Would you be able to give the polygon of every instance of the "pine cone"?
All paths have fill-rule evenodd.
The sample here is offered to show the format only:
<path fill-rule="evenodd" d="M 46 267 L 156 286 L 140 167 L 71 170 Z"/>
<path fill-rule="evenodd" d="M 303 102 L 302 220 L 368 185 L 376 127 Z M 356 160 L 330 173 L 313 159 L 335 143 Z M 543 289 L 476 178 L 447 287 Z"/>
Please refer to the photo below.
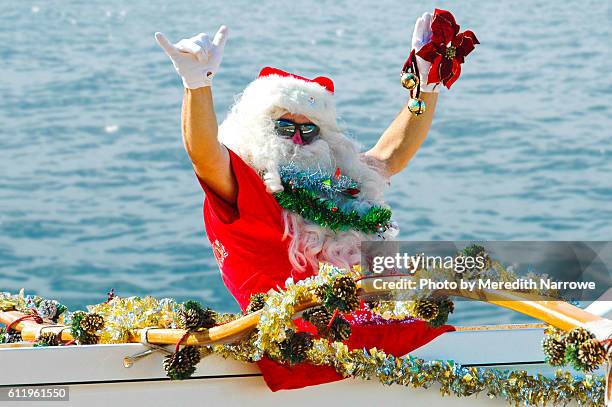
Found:
<path fill-rule="evenodd" d="M 249 306 L 247 307 L 246 312 L 248 314 L 252 313 L 264 308 L 268 296 L 264 293 L 257 293 L 252 295 L 251 294 Z"/>
<path fill-rule="evenodd" d="M 104 325 L 104 320 L 99 314 L 88 314 L 82 311 L 75 311 L 70 318 L 72 319 L 71 326 L 71 335 L 76 339 L 79 344 L 94 344 L 98 343 L 99 337 L 95 335 L 95 331 L 102 328 Z"/>
<path fill-rule="evenodd" d="M 448 322 L 448 318 L 450 313 L 454 312 L 454 304 L 451 300 L 446 298 L 442 300 L 436 300 L 435 302 L 439 308 L 437 317 L 429 321 L 427 321 L 428 325 L 434 328 L 440 327 Z"/>
<path fill-rule="evenodd" d="M 592 338 L 581 344 L 578 348 L 578 360 L 586 367 L 585 371 L 591 371 L 593 370 L 606 361 L 606 352 L 604 348 L 598 340 L 594 338 Z"/>
<path fill-rule="evenodd" d="M 54 320 L 57 316 L 58 312 L 57 303 L 52 300 L 42 300 L 37 308 L 38 313 L 42 318 Z"/>
<path fill-rule="evenodd" d="M 306 332 L 300 332 L 294 333 L 293 331 L 289 331 L 288 336 L 284 341 L 280 343 L 280 349 L 283 359 L 291 364 L 303 362 L 307 357 L 307 352 L 312 346 L 313 342 L 312 335 Z"/>
<path fill-rule="evenodd" d="M 492 265 L 492 262 L 490 257 L 486 251 L 484 247 L 476 244 L 472 244 L 464 249 L 459 255 L 466 257 L 471 257 L 475 259 L 477 257 L 482 257 L 484 260 L 484 266 L 480 268 L 477 264 L 475 267 L 469 269 L 468 271 L 475 271 L 479 274 L 490 269 Z"/>
<path fill-rule="evenodd" d="M 441 311 L 444 310 L 447 314 L 447 315 L 454 312 L 455 308 L 454 303 L 453 301 L 447 298 L 446 298 L 444 299 L 443 299 L 440 305 L 440 309 Z"/>
<path fill-rule="evenodd" d="M 329 326 L 331 319 L 333 315 L 324 307 L 320 305 L 320 307 L 313 308 L 306 311 L 302 315 L 305 320 L 315 325 L 319 334 L 323 337 L 333 341 L 342 341 L 349 338 L 351 331 L 351 325 L 341 316 L 337 315 L 331 325 Z"/>
<path fill-rule="evenodd" d="M 199 348 L 195 346 L 186 346 L 183 350 L 184 352 L 183 357 L 185 361 L 185 363 L 189 363 L 189 364 L 194 366 L 198 364 L 199 363 L 201 359 L 200 352 Z M 187 350 L 184 349 L 187 348 Z"/>
<path fill-rule="evenodd" d="M 99 341 L 99 336 L 91 333 L 85 333 L 79 337 L 78 342 L 81 345 L 93 345 L 98 343 Z"/>
<path fill-rule="evenodd" d="M 12 330 L 8 332 L 7 333 L 7 343 L 15 343 L 23 341 L 23 339 L 20 331 Z"/>
<path fill-rule="evenodd" d="M 321 306 L 319 307 L 313 308 L 306 311 L 302 314 L 303 319 L 311 323 L 316 326 L 319 331 L 323 329 L 328 325 L 332 315 L 325 307 Z"/>
<path fill-rule="evenodd" d="M 84 315 L 80 322 L 80 326 L 82 330 L 88 333 L 93 333 L 104 327 L 104 320 L 102 316 L 98 314 L 93 313 L 89 313 Z"/>
<path fill-rule="evenodd" d="M 178 324 L 180 328 L 189 330 L 193 330 L 197 329 L 200 325 L 200 320 L 201 312 L 196 309 L 180 309 L 178 316 Z"/>
<path fill-rule="evenodd" d="M 352 332 L 350 323 L 344 318 L 338 315 L 334 320 L 332 324 L 326 337 L 327 338 L 332 341 L 343 341 L 349 338 Z"/>
<path fill-rule="evenodd" d="M 0 332 L 0 343 L 12 343 L 21 342 L 22 340 L 21 333 L 18 331 L 13 329 L 7 330 L 1 327 Z"/>
<path fill-rule="evenodd" d="M 439 305 L 435 302 L 431 300 L 425 299 L 416 300 L 414 306 L 414 313 L 416 317 L 425 321 L 431 321 L 437 318 L 439 314 L 440 309 Z"/>
<path fill-rule="evenodd" d="M 359 300 L 357 297 L 357 288 L 354 279 L 349 276 L 340 276 L 334 280 L 331 290 L 331 298 L 327 298 L 326 305 L 329 308 L 338 309 L 343 312 L 348 312 L 359 308 Z"/>
<path fill-rule="evenodd" d="M 573 329 L 567 333 L 565 337 L 565 341 L 566 345 L 574 345 L 577 347 L 590 339 L 594 337 L 589 331 L 583 328 L 579 327 Z"/>
<path fill-rule="evenodd" d="M 355 295 L 345 300 L 346 305 L 345 309 L 347 310 L 343 312 L 348 312 L 358 310 L 360 307 L 360 303 L 359 298 Z"/>
<path fill-rule="evenodd" d="M 332 294 L 338 298 L 345 300 L 351 297 L 356 295 L 357 288 L 354 279 L 349 276 L 340 276 L 334 280 L 332 287 Z"/>
<path fill-rule="evenodd" d="M 463 251 L 459 254 L 470 257 L 476 257 L 484 255 L 486 255 L 486 251 L 484 247 L 480 245 L 476 244 L 473 244 L 463 249 Z"/>
<path fill-rule="evenodd" d="M 546 362 L 553 366 L 561 366 L 565 364 L 565 355 L 566 347 L 565 343 L 564 338 L 558 335 L 548 335 L 543 339 L 542 344 L 543 351 L 546 357 Z"/>
<path fill-rule="evenodd" d="M 38 339 L 38 344 L 41 346 L 58 346 L 60 343 L 58 336 L 58 335 L 52 332 L 43 332 Z"/>
<path fill-rule="evenodd" d="M 202 328 L 208 329 L 216 325 L 216 313 L 209 308 L 203 309 L 197 301 L 187 301 L 182 304 L 178 312 L 178 324 L 180 328 L 190 330 L 196 330 Z"/>
<path fill-rule="evenodd" d="M 319 286 L 317 286 L 314 290 L 314 294 L 322 301 L 324 301 L 327 297 L 327 292 L 328 292 L 330 288 L 328 284 L 323 284 Z"/>
<path fill-rule="evenodd" d="M 172 380 L 182 380 L 191 376 L 196 371 L 196 365 L 200 362 L 201 358 L 199 349 L 195 346 L 186 346 L 178 351 L 166 357 L 163 363 L 164 368 L 169 376 Z"/>

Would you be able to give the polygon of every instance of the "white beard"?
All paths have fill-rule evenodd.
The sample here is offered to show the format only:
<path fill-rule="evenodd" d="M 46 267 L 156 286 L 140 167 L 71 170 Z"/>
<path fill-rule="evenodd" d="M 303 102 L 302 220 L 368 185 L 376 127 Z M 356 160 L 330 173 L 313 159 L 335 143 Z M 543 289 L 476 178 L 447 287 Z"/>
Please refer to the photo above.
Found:
<path fill-rule="evenodd" d="M 360 198 L 365 199 L 384 207 L 383 195 L 388 181 L 373 161 L 368 162 L 360 153 L 358 144 L 344 135 L 335 123 L 316 123 L 320 128 L 320 136 L 309 145 L 298 146 L 290 140 L 279 138 L 274 131 L 273 120 L 288 112 L 284 109 L 276 108 L 264 110 L 254 114 L 238 102 L 220 127 L 219 140 L 234 151 L 253 168 L 261 174 L 267 189 L 270 193 L 282 190 L 278 168 L 284 164 L 294 163 L 300 168 L 321 169 L 331 174 L 339 167 L 342 173 L 360 184 Z M 316 272 L 320 262 L 327 262 L 339 267 L 348 269 L 360 262 L 360 243 L 364 240 L 374 240 L 379 237 L 355 231 L 340 231 L 336 232 L 313 223 L 294 213 L 283 209 L 284 238 L 289 238 L 289 259 L 296 272 L 304 272 L 310 268 Z M 391 239 L 397 234 L 397 230 L 390 230 L 384 233 L 384 239 Z"/>

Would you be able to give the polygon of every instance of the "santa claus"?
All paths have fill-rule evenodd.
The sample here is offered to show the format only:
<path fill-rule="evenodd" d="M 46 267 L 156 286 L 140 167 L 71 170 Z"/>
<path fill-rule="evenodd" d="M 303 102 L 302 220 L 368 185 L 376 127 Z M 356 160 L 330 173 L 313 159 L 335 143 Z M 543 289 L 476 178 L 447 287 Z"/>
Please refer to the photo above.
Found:
<path fill-rule="evenodd" d="M 242 93 L 221 125 L 217 126 L 212 97 L 212 81 L 220 66 L 228 34 L 228 28 L 222 25 L 212 40 L 204 33 L 172 45 L 161 32 L 155 38 L 171 60 L 182 79 L 185 89 L 182 114 L 183 141 L 193 165 L 197 178 L 205 193 L 204 206 L 205 227 L 224 282 L 243 310 L 248 307 L 251 295 L 283 286 L 287 278 L 302 279 L 317 273 L 319 262 L 326 262 L 346 269 L 360 263 L 360 241 L 394 237 L 396 231 L 390 222 L 373 230 L 351 224 L 331 225 L 324 215 L 316 216 L 278 199 L 291 181 L 283 177 L 283 169 L 292 168 L 349 179 L 352 186 L 349 210 L 363 213 L 372 208 L 385 208 L 384 191 L 390 177 L 403 170 L 426 138 L 434 114 L 439 83 L 427 83 L 430 62 L 416 57 L 421 79 L 421 97 L 428 109 L 417 117 L 405 106 L 371 149 L 362 153 L 359 145 L 345 135 L 337 123 L 333 81 L 327 77 L 307 78 L 268 67 L 262 69 L 257 78 Z M 364 310 L 347 316 L 354 332 L 347 343 L 352 348 L 375 347 L 396 355 L 403 355 L 452 327 L 431 328 L 422 321 L 411 319 L 384 323 Z M 306 365 L 285 366 L 265 359 L 258 363 L 269 386 L 274 390 L 291 388 L 342 379 L 332 368 Z M 412 42 L 413 49 L 418 50 L 431 39 L 432 14 L 426 13 L 416 21 Z M 342 204 L 332 210 L 345 210 Z"/>

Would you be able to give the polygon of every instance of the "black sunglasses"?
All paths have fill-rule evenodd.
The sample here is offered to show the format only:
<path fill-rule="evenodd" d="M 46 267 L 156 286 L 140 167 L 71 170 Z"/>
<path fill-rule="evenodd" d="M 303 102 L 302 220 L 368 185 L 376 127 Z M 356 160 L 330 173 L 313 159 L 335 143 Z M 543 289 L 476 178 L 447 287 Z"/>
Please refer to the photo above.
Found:
<path fill-rule="evenodd" d="M 275 130 L 280 137 L 287 138 L 292 138 L 295 134 L 297 129 L 299 128 L 301 137 L 304 143 L 305 144 L 309 144 L 319 135 L 320 129 L 317 125 L 312 123 L 298 124 L 286 119 L 279 119 L 275 121 Z"/>

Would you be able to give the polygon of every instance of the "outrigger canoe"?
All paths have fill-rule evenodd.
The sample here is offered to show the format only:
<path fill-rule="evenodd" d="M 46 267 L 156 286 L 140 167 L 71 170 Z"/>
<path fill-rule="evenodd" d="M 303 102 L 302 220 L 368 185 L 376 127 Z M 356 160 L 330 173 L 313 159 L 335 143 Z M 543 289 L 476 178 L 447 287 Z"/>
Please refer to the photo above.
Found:
<path fill-rule="evenodd" d="M 500 399 L 489 399 L 483 394 L 477 397 L 460 398 L 451 396 L 441 397 L 436 389 L 414 389 L 401 386 L 383 386 L 378 382 L 353 379 L 290 391 L 270 392 L 255 365 L 229 360 L 213 355 L 203 359 L 192 378 L 181 381 L 170 381 L 162 367 L 163 351 L 156 351 L 145 357 L 137 357 L 150 350 L 146 345 L 134 344 L 91 345 L 54 347 L 0 348 L 0 382 L 3 386 L 38 385 L 69 386 L 70 403 L 75 406 L 198 406 L 310 406 L 334 402 L 338 406 L 380 406 L 384 405 L 435 406 L 508 406 L 507 401 Z M 546 365 L 539 345 L 543 337 L 542 326 L 495 326 L 460 329 L 443 335 L 412 354 L 427 359 L 451 359 L 467 366 L 491 367 L 497 369 L 525 370 L 532 374 L 540 373 L 552 375 L 553 369 Z M 171 353 L 172 347 L 168 346 L 166 351 Z"/>
<path fill-rule="evenodd" d="M 383 386 L 379 382 L 352 379 L 296 390 L 273 392 L 268 390 L 256 365 L 226 359 L 213 355 L 203 358 L 192 378 L 181 381 L 170 381 L 162 367 L 162 358 L 173 351 L 173 345 L 186 331 L 177 329 L 150 329 L 147 333 L 147 344 L 139 343 L 141 331 L 135 330 L 130 341 L 135 343 L 49 347 L 33 347 L 31 342 L 0 345 L 0 387 L 5 389 L 20 386 L 67 386 L 70 402 L 57 402 L 52 405 L 121 406 L 195 406 L 310 406 L 317 405 L 358 406 L 408 405 L 413 406 L 505 406 L 509 403 L 503 398 L 490 398 L 485 394 L 467 397 L 443 396 L 435 388 L 417 389 L 397 385 Z M 499 370 L 524 370 L 530 374 L 554 375 L 554 368 L 547 365 L 540 344 L 544 336 L 544 323 L 517 325 L 464 327 L 439 337 L 410 354 L 428 360 L 452 360 L 464 366 L 486 367 Z M 563 302 L 521 300 L 521 293 L 482 292 L 476 293 L 456 292 L 451 295 L 475 298 L 516 310 L 562 329 L 569 329 L 579 326 L 607 326 L 610 332 L 598 333 L 599 337 L 610 337 L 612 322 Z M 233 342 L 258 324 L 258 312 L 201 333 L 193 333 L 185 338 L 185 344 L 208 344 Z M 31 320 L 22 320 L 16 326 L 25 340 L 33 340 L 42 327 Z M 21 315 L 17 311 L 0 312 L 0 323 L 9 324 Z M 69 328 L 56 326 L 47 328 L 58 333 L 64 341 L 70 339 Z M 609 380 L 610 372 L 601 368 L 593 374 L 605 374 Z M 315 304 L 302 304 L 301 311 Z M 609 384 L 606 390 L 606 399 L 609 400 Z M 22 401 L 10 405 L 28 405 Z"/>

